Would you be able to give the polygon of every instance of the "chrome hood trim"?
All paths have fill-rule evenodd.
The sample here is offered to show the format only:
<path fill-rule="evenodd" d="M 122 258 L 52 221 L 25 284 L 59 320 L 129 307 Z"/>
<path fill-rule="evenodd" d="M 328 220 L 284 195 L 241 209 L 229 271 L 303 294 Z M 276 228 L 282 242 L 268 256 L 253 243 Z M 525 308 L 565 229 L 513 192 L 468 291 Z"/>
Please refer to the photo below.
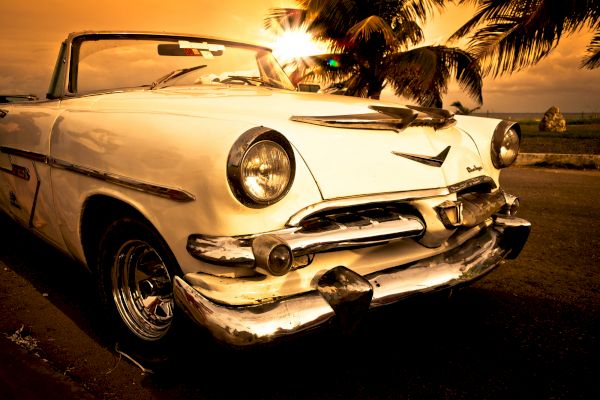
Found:
<path fill-rule="evenodd" d="M 289 118 L 293 121 L 331 127 L 357 129 L 388 130 L 393 130 L 397 132 L 401 132 L 410 126 L 430 126 L 437 130 L 447 128 L 455 125 L 457 121 L 453 118 L 454 114 L 446 110 L 413 106 L 399 107 L 392 107 L 371 105 L 368 107 L 377 113 L 352 114 L 348 115 L 318 116 L 293 116 Z"/>

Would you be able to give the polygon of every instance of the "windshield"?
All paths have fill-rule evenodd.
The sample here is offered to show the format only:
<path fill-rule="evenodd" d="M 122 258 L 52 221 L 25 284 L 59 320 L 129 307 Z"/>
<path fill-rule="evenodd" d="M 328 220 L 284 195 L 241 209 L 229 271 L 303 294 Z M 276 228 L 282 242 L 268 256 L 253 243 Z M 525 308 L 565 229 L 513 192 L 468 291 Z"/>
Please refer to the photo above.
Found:
<path fill-rule="evenodd" d="M 269 50 L 259 47 L 209 39 L 181 39 L 176 37 L 160 38 L 135 38 L 84 39 L 73 44 L 73 64 L 70 91 L 74 93 L 84 93 L 136 87 L 147 87 L 152 90 L 170 86 L 193 85 L 246 85 L 265 86 L 292 90 L 296 90 Z"/>

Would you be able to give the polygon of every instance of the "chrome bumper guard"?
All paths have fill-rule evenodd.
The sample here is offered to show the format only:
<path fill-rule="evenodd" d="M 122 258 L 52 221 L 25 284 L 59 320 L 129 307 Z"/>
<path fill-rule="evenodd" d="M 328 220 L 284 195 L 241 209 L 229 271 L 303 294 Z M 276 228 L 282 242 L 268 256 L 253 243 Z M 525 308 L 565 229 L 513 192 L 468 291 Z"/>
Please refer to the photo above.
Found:
<path fill-rule="evenodd" d="M 425 293 L 460 285 L 481 277 L 502 263 L 505 258 L 514 259 L 524 246 L 530 231 L 530 222 L 510 216 L 496 216 L 492 226 L 483 225 L 477 235 L 452 250 L 418 262 L 362 276 L 342 266 L 335 267 L 320 277 L 314 291 L 260 305 L 234 307 L 217 304 L 206 298 L 181 278 L 176 277 L 174 283 L 175 302 L 197 323 L 207 328 L 216 339 L 235 346 L 244 346 L 270 342 L 320 325 L 334 318 L 347 327 L 352 327 L 368 309 L 396 302 L 416 294 Z"/>

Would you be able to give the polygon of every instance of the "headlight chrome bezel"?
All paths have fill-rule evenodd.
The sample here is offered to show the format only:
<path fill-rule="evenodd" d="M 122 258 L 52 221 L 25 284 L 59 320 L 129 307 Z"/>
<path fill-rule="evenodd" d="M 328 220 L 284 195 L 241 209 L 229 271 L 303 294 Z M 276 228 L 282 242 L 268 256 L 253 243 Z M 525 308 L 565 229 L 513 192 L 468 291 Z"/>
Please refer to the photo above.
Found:
<path fill-rule="evenodd" d="M 227 164 L 227 177 L 230 188 L 237 199 L 246 206 L 252 208 L 263 208 L 276 203 L 282 199 L 289 191 L 293 183 L 295 176 L 296 166 L 293 148 L 289 142 L 281 133 L 266 127 L 255 127 L 243 133 L 236 141 L 232 147 L 229 154 Z M 263 201 L 252 195 L 246 188 L 243 181 L 243 175 L 242 166 L 245 158 L 249 150 L 255 145 L 263 141 L 266 142 L 273 142 L 285 152 L 289 161 L 289 178 L 287 183 L 283 189 L 276 197 Z"/>
<path fill-rule="evenodd" d="M 516 160 L 519 153 L 522 136 L 520 127 L 518 123 L 513 121 L 501 121 L 496 127 L 492 138 L 491 149 L 491 159 L 494 166 L 498 169 L 506 168 L 513 164 Z M 509 149 L 515 151 L 514 159 L 506 160 L 503 156 L 503 147 L 505 147 L 505 141 L 509 135 L 516 135 L 518 141 L 516 144 L 516 149 Z"/>

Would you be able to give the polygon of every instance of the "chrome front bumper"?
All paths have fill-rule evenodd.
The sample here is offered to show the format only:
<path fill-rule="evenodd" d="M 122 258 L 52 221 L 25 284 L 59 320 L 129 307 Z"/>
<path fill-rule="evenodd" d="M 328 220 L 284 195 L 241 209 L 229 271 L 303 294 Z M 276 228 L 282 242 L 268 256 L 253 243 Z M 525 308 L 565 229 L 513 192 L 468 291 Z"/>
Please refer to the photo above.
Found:
<path fill-rule="evenodd" d="M 176 303 L 197 323 L 207 328 L 215 338 L 231 345 L 244 346 L 268 342 L 318 326 L 335 317 L 343 324 L 350 327 L 369 309 L 396 302 L 416 294 L 429 292 L 464 284 L 479 278 L 501 264 L 504 259 L 513 259 L 519 254 L 529 235 L 530 223 L 520 218 L 496 216 L 491 227 L 482 223 L 480 232 L 465 242 L 442 254 L 413 263 L 370 274 L 363 277 L 342 266 L 336 267 L 321 276 L 314 290 L 301 295 L 290 297 L 259 305 L 233 307 L 217 304 L 202 295 L 181 278 L 175 277 L 174 290 Z"/>

